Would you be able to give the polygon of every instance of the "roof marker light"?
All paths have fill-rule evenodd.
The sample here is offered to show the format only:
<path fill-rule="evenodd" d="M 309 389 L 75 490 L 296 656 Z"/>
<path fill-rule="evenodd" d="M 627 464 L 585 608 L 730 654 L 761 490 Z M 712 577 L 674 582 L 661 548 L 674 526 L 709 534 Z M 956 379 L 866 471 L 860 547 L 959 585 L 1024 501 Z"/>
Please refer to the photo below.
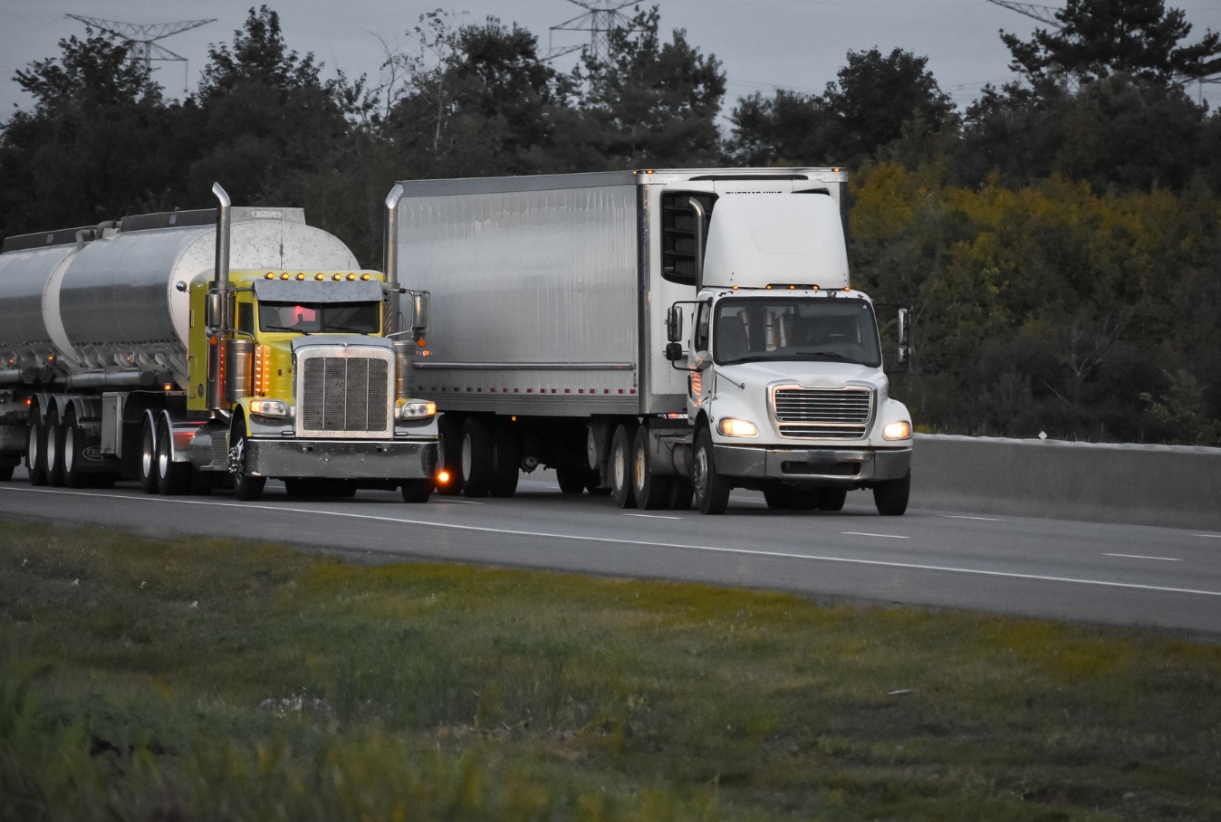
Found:
<path fill-rule="evenodd" d="M 353 273 L 349 273 L 347 276 L 347 280 L 350 281 L 355 281 L 357 276 Z"/>
<path fill-rule="evenodd" d="M 305 275 L 303 273 L 299 273 L 295 276 L 298 281 L 302 281 L 305 279 Z"/>
<path fill-rule="evenodd" d="M 280 279 L 283 280 L 287 281 L 289 279 L 289 275 L 287 272 L 283 272 L 285 273 L 282 273 Z"/>
<path fill-rule="evenodd" d="M 265 279 L 269 280 L 274 279 L 274 275 L 272 272 L 268 272 L 265 276 Z"/>
<path fill-rule="evenodd" d="M 324 275 L 320 273 L 316 274 L 315 278 L 317 281 L 321 281 L 324 279 Z"/>
<path fill-rule="evenodd" d="M 340 281 L 342 277 L 342 275 L 338 273 L 337 273 L 333 275 L 333 280 L 336 281 Z"/>
<path fill-rule="evenodd" d="M 362 282 L 363 281 L 367 281 L 371 279 L 370 274 L 366 273 L 364 273 L 361 277 Z"/>

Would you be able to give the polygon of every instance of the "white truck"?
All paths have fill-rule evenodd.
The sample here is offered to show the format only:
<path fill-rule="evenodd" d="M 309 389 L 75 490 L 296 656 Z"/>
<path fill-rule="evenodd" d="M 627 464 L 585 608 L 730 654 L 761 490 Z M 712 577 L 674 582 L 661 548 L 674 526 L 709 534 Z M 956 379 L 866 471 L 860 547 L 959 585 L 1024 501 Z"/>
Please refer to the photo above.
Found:
<path fill-rule="evenodd" d="M 416 396 L 436 402 L 442 413 L 443 493 L 510 496 L 522 470 L 553 466 L 564 493 L 609 493 L 619 507 L 684 509 L 695 503 L 704 514 L 723 513 L 733 487 L 761 490 L 771 508 L 840 510 L 849 489 L 870 488 L 881 515 L 904 514 L 909 494 L 913 428 L 907 407 L 889 396 L 874 304 L 850 286 L 844 227 L 847 174 L 838 168 L 646 170 L 588 174 L 401 182 L 387 196 L 387 269 L 409 271 L 412 283 L 433 295 L 428 348 L 414 359 Z M 908 311 L 897 309 L 897 361 L 910 356 Z"/>

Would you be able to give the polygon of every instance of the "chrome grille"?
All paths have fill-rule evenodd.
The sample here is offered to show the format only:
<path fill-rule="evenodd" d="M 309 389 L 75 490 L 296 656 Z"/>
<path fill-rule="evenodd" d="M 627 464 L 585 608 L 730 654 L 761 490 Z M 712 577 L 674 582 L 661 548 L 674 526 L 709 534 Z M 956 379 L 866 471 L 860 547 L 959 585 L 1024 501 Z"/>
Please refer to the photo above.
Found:
<path fill-rule="evenodd" d="M 367 434 L 386 433 L 389 429 L 390 368 L 387 358 L 356 356 L 315 356 L 301 359 L 301 392 L 299 397 L 301 429 L 303 433 L 339 435 L 348 432 Z"/>
<path fill-rule="evenodd" d="M 772 394 L 773 411 L 780 433 L 785 436 L 816 438 L 858 439 L 866 436 L 873 409 L 873 391 L 867 388 L 817 389 L 794 387 L 775 388 Z"/>

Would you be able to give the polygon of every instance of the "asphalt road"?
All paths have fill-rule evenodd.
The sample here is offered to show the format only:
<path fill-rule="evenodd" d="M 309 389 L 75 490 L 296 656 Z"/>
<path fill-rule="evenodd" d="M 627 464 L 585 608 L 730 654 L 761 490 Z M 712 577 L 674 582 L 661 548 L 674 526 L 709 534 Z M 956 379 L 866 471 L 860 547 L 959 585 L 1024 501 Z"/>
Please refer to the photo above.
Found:
<path fill-rule="evenodd" d="M 434 496 L 427 505 L 407 505 L 395 493 L 363 491 L 353 500 L 289 501 L 279 483 L 271 483 L 260 503 L 243 503 L 222 492 L 209 497 L 146 497 L 132 485 L 104 491 L 32 488 L 20 468 L 11 482 L 0 482 L 0 516 L 125 527 L 151 535 L 216 535 L 282 542 L 309 548 L 360 552 L 374 559 L 419 558 L 713 583 L 879 602 L 971 609 L 1100 623 L 1152 625 L 1221 636 L 1221 533 L 1033 518 L 984 516 L 952 511 L 909 510 L 904 518 L 879 518 L 867 492 L 852 492 L 841 514 L 768 512 L 760 494 L 735 490 L 727 515 L 709 518 L 694 512 L 620 511 L 606 498 L 561 495 L 550 471 L 523 476 L 516 498 L 475 500 Z"/>

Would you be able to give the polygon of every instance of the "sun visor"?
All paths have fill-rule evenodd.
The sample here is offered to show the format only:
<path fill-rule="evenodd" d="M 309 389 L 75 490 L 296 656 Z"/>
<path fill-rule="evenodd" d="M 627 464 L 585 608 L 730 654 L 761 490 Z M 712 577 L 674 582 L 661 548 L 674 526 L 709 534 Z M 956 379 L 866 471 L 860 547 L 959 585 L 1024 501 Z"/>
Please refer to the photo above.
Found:
<path fill-rule="evenodd" d="M 260 302 L 305 304 L 310 303 L 353 303 L 380 302 L 383 297 L 382 282 L 373 280 L 337 281 L 258 279 L 253 282 L 254 293 Z"/>
<path fill-rule="evenodd" d="M 842 288 L 849 286 L 848 264 L 844 230 L 838 204 L 831 196 L 821 193 L 785 194 L 742 194 L 720 196 L 711 217 L 705 254 L 703 282 L 706 286 L 758 288 L 777 283 L 816 285 L 823 289 Z"/>

